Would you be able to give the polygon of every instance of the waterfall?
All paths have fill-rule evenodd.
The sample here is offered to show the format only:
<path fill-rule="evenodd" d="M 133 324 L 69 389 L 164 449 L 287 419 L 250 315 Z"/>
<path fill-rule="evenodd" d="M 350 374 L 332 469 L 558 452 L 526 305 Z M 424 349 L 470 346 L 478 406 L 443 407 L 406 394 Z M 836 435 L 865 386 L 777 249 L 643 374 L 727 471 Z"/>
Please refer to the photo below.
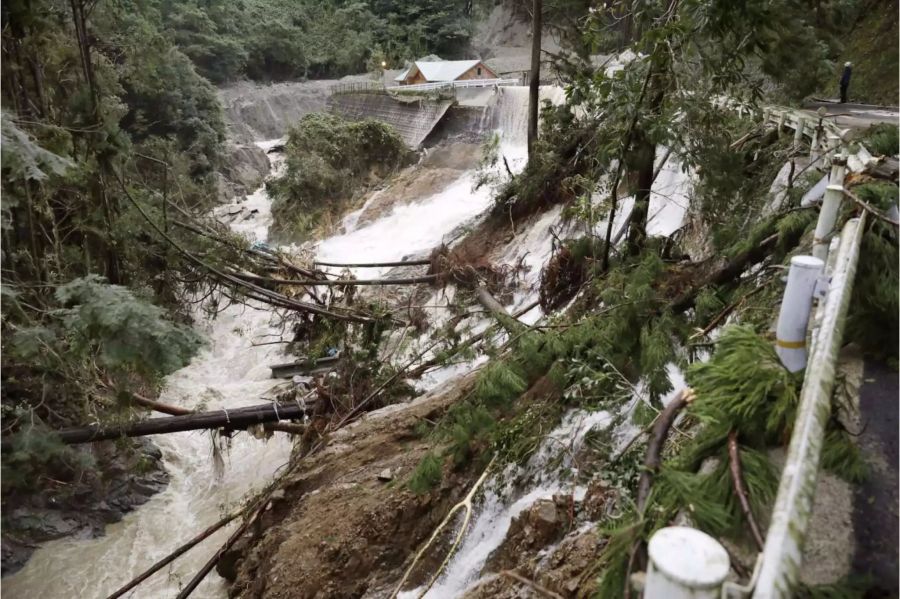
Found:
<path fill-rule="evenodd" d="M 394 207 L 392 211 L 378 220 L 361 227 L 356 227 L 358 218 L 351 217 L 344 224 L 351 224 L 350 230 L 321 242 L 317 249 L 318 258 L 325 261 L 396 261 L 408 256 L 426 254 L 443 243 L 452 241 L 447 235 L 482 214 L 492 203 L 493 191 L 488 185 L 475 189 L 479 174 L 476 168 L 464 172 L 446 187 L 432 195 L 414 203 Z M 500 150 L 513 172 L 521 172 L 527 160 L 527 125 L 528 91 L 527 87 L 514 86 L 497 88 L 495 95 L 486 112 L 485 120 L 500 138 Z M 542 96 L 552 99 L 561 99 L 561 89 L 553 87 L 542 89 Z M 384 274 L 387 269 L 356 269 L 357 276 L 374 276 Z M 493 166 L 496 173 L 505 175 L 505 167 L 502 163 Z"/>
<path fill-rule="evenodd" d="M 562 423 L 544 439 L 539 449 L 523 467 L 510 466 L 490 479 L 486 485 L 483 499 L 478 507 L 478 511 L 463 542 L 438 580 L 424 597 L 430 599 L 442 599 L 461 596 L 480 579 L 482 569 L 490 556 L 503 542 L 513 519 L 536 502 L 561 493 L 572 494 L 577 502 L 584 498 L 587 489 L 573 482 L 578 473 L 573 459 L 581 448 L 588 432 L 598 427 L 608 427 L 614 419 L 607 411 L 590 412 L 573 409 L 563 417 Z M 421 593 L 421 588 L 400 593 L 399 599 L 416 599 Z M 531 482 L 527 486 L 521 483 L 526 479 Z"/>

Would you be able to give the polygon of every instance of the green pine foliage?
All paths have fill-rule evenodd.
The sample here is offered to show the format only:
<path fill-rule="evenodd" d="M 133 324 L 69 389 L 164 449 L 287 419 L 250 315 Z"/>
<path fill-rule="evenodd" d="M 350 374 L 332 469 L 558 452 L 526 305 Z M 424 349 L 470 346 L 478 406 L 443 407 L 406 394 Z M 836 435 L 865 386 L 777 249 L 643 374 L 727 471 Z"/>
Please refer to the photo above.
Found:
<path fill-rule="evenodd" d="M 56 289 L 56 298 L 64 308 L 57 311 L 70 350 L 96 356 L 100 363 L 110 368 L 128 370 L 150 377 L 162 376 L 183 367 L 199 347 L 200 340 L 192 330 L 169 320 L 164 310 L 137 297 L 127 288 L 107 284 L 97 275 L 74 280 Z"/>
<path fill-rule="evenodd" d="M 851 483 L 859 483 L 864 481 L 868 478 L 870 471 L 859 447 L 852 439 L 847 432 L 835 425 L 827 432 L 822 449 L 821 462 L 822 467 L 832 472 Z"/>
<path fill-rule="evenodd" d="M 888 123 L 881 123 L 870 127 L 861 141 L 875 156 L 894 156 L 900 154 L 900 128 L 896 125 Z"/>
<path fill-rule="evenodd" d="M 789 373 L 780 363 L 771 343 L 746 326 L 729 326 L 722 332 L 713 355 L 708 361 L 692 365 L 687 372 L 688 381 L 697 396 L 687 408 L 688 417 L 681 429 L 689 431 L 690 440 L 667 444 L 668 457 L 654 480 L 644 513 L 639 514 L 632 510 L 616 523 L 612 538 L 599 559 L 601 566 L 598 597 L 619 597 L 624 587 L 627 560 L 636 539 L 647 540 L 657 528 L 668 525 L 679 512 L 684 512 L 697 527 L 714 536 L 746 540 L 746 523 L 733 487 L 728 452 L 728 433 L 736 431 L 744 483 L 757 522 L 770 509 L 777 490 L 779 474 L 766 452 L 772 447 L 784 445 L 789 438 L 798 402 L 802 375 Z M 863 481 L 868 471 L 859 450 L 847 433 L 832 421 L 823 443 L 822 466 L 853 482 Z"/>
<path fill-rule="evenodd" d="M 440 483 L 442 476 L 442 466 L 443 462 L 439 456 L 432 452 L 428 452 L 413 472 L 407 483 L 409 490 L 418 495 L 427 493 Z"/>
<path fill-rule="evenodd" d="M 718 314 L 726 305 L 725 301 L 717 294 L 715 289 L 707 286 L 701 290 L 696 299 L 694 308 L 695 314 L 695 319 L 697 323 L 704 323 L 708 322 Z"/>
<path fill-rule="evenodd" d="M 875 587 L 872 577 L 867 575 L 850 574 L 837 582 L 812 586 L 800 584 L 793 595 L 798 599 L 864 599 L 865 597 L 880 596 L 871 594 Z"/>
<path fill-rule="evenodd" d="M 779 436 L 789 429 L 796 409 L 802 375 L 792 374 L 783 367 L 771 343 L 759 336 L 750 327 L 735 326 L 726 328 L 718 342 L 714 359 L 694 364 L 687 373 L 688 382 L 698 393 L 690 412 L 703 423 L 709 426 L 737 427 L 748 434 L 761 435 L 770 440 L 779 440 Z"/>

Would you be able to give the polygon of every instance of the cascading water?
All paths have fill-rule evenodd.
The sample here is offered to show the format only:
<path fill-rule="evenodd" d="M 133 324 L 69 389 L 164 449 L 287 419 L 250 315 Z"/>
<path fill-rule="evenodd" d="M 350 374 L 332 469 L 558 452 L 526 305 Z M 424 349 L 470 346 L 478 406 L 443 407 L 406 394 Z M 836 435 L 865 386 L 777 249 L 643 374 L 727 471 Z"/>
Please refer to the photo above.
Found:
<path fill-rule="evenodd" d="M 246 494 L 268 482 L 289 457 L 290 443 L 281 434 L 262 442 L 243 432 L 234 436 L 224 454 L 224 469 L 218 469 L 212 456 L 211 433 L 185 432 L 155 436 L 171 479 L 167 488 L 121 521 L 107 527 L 105 536 L 94 539 L 69 538 L 51 542 L 38 549 L 23 569 L 3 580 L 4 590 L 9 597 L 105 597 L 237 505 Z M 273 325 L 269 307 L 233 305 L 202 325 L 209 343 L 189 365 L 168 377 L 159 400 L 170 404 L 202 409 L 231 408 L 260 403 L 271 396 L 275 383 L 267 365 L 286 359 L 277 345 L 254 345 L 280 333 Z M 476 218 L 490 206 L 493 191 L 487 186 L 473 191 L 478 172 L 470 169 L 440 192 L 409 205 L 399 206 L 376 221 L 357 228 L 359 211 L 344 218 L 344 233 L 325 240 L 318 246 L 318 258 L 339 261 L 400 260 L 406 255 L 430 251 L 461 225 Z M 526 151 L 527 88 L 499 88 L 494 105 L 484 114 L 500 136 L 500 149 L 514 173 L 525 167 Z M 193 576 L 233 529 L 234 524 L 209 538 L 137 588 L 131 596 L 157 598 L 174 597 L 181 585 Z M 263 187 L 243 200 L 216 209 L 215 216 L 233 216 L 232 229 L 256 241 L 265 241 L 271 220 L 271 201 Z M 227 583 L 212 573 L 191 596 L 201 598 L 219 598 L 227 596 Z M 542 89 L 541 96 L 559 102 L 562 92 L 557 88 Z M 475 364 L 445 371 L 440 380 L 463 374 Z M 356 269 L 357 276 L 377 276 L 383 269 Z M 258 143 L 266 151 L 281 140 Z M 486 527 L 479 516 L 475 530 Z"/>
<path fill-rule="evenodd" d="M 69 538 L 48 543 L 36 551 L 23 570 L 3 580 L 3 591 L 10 597 L 32 598 L 41 597 L 103 598 L 235 507 L 248 492 L 266 483 L 289 458 L 290 442 L 281 434 L 263 442 L 245 433 L 237 433 L 223 450 L 224 469 L 217 468 L 212 453 L 212 435 L 207 432 L 183 432 L 152 437 L 153 442 L 160 448 L 170 479 L 168 487 L 120 521 L 107 527 L 105 536 L 89 540 Z M 277 382 L 270 378 L 269 364 L 284 360 L 278 345 L 253 345 L 280 331 L 270 323 L 271 312 L 263 306 L 233 305 L 220 312 L 214 320 L 202 322 L 207 345 L 190 364 L 167 378 L 159 401 L 192 409 L 234 408 L 264 402 Z M 190 579 L 228 535 L 227 529 L 217 533 L 164 570 L 154 575 L 134 592 L 135 597 L 173 597 L 182 583 Z M 264 187 L 243 201 L 219 209 L 228 212 L 242 208 L 248 218 L 239 220 L 233 228 L 257 240 L 264 240 L 272 216 Z M 193 594 L 200 599 L 226 596 L 225 581 L 211 574 Z M 278 142 L 262 142 L 259 146 L 266 150 Z"/>
<path fill-rule="evenodd" d="M 444 189 L 416 203 L 395 207 L 391 213 L 376 221 L 360 228 L 346 226 L 356 224 L 356 217 L 350 215 L 344 223 L 349 232 L 324 240 L 317 249 L 317 258 L 328 261 L 393 261 L 400 260 L 405 256 L 427 253 L 447 240 L 445 236 L 461 225 L 483 213 L 492 201 L 493 191 L 487 184 L 476 189 L 479 173 L 473 169 L 464 172 Z M 484 115 L 489 128 L 499 135 L 499 150 L 514 173 L 522 170 L 527 160 L 527 126 L 528 88 L 511 86 L 498 88 L 492 103 Z M 541 88 L 541 97 L 559 102 L 562 97 L 561 87 Z M 357 275 L 374 276 L 384 274 L 387 269 L 355 269 Z M 497 172 L 505 172 L 505 168 L 497 164 Z"/>
<path fill-rule="evenodd" d="M 577 502 L 583 499 L 587 489 L 572 482 L 577 471 L 573 458 L 581 448 L 587 433 L 596 428 L 609 426 L 614 418 L 606 411 L 589 412 L 574 409 L 564 417 L 560 425 L 545 438 L 539 449 L 524 467 L 511 466 L 488 481 L 476 515 L 461 546 L 435 584 L 423 597 L 430 599 L 443 599 L 461 596 L 480 579 L 482 569 L 490 556 L 503 542 L 513 519 L 536 502 L 563 493 L 572 495 Z M 399 593 L 399 599 L 415 599 L 421 596 L 422 588 Z M 523 490 L 517 483 L 526 478 L 531 479 L 528 488 Z M 563 472 L 569 476 L 564 479 Z"/>

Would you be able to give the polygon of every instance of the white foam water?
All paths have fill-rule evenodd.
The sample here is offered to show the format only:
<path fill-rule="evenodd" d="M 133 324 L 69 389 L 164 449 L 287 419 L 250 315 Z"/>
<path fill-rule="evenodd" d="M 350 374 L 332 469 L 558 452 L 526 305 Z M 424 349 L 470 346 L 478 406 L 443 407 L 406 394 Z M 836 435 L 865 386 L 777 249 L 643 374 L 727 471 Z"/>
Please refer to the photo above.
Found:
<path fill-rule="evenodd" d="M 219 472 L 212 457 L 212 433 L 195 431 L 153 436 L 152 441 L 160 448 L 170 480 L 168 486 L 119 522 L 108 526 L 105 535 L 96 539 L 68 538 L 47 543 L 37 550 L 23 569 L 2 581 L 6 597 L 35 598 L 77 597 L 83 599 L 105 597 L 239 504 L 245 494 L 265 484 L 289 458 L 290 442 L 281 434 L 263 442 L 245 433 L 236 433 L 224 449 L 225 468 Z M 277 382 L 270 377 L 269 364 L 285 360 L 279 345 L 258 345 L 280 332 L 271 321 L 271 313 L 265 305 L 232 305 L 208 321 L 198 312 L 199 328 L 208 343 L 188 365 L 166 378 L 159 401 L 192 409 L 234 408 L 264 402 Z M 171 597 L 194 575 L 230 533 L 226 527 L 141 584 L 131 596 L 155 598 Z M 263 187 L 247 199 L 259 210 L 233 228 L 263 242 L 271 219 L 268 198 Z M 209 574 L 192 596 L 199 599 L 226 597 L 227 585 L 217 574 Z M 279 141 L 259 143 L 264 151 Z"/>
<path fill-rule="evenodd" d="M 514 518 L 540 500 L 562 493 L 572 494 L 577 502 L 584 498 L 586 489 L 563 478 L 563 471 L 573 476 L 577 471 L 573 458 L 581 448 L 587 433 L 596 428 L 609 426 L 614 418 L 606 411 L 592 412 L 573 410 L 565 415 L 560 425 L 543 440 L 541 446 L 524 467 L 511 466 L 489 479 L 485 486 L 484 495 L 477 508 L 478 512 L 460 547 L 435 585 L 424 595 L 425 599 L 447 599 L 461 596 L 479 580 L 485 564 L 490 556 L 502 543 Z M 400 593 L 398 599 L 416 599 L 422 594 L 422 587 Z"/>

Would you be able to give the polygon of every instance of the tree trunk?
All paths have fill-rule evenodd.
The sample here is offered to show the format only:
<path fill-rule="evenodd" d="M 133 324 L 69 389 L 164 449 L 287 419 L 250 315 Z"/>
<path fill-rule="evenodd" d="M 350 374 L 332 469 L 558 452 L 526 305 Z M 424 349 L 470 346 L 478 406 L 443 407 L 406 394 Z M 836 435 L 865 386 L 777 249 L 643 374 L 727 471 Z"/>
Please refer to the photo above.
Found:
<path fill-rule="evenodd" d="M 656 145 L 646 139 L 642 132 L 638 132 L 639 139 L 636 144 L 632 158 L 634 167 L 637 171 L 637 187 L 634 192 L 634 203 L 629 220 L 627 243 L 628 243 L 628 254 L 633 255 L 639 254 L 645 238 L 648 211 L 653 179 L 654 161 L 656 150 Z"/>
<path fill-rule="evenodd" d="M 530 78 L 529 85 L 529 108 L 527 141 L 529 158 L 532 154 L 533 146 L 538 136 L 538 114 L 540 71 L 542 19 L 542 0 L 533 0 L 532 45 Z"/>
<path fill-rule="evenodd" d="M 512 316 L 507 311 L 490 293 L 484 286 L 479 285 L 475 290 L 476 297 L 481 305 L 489 311 L 507 331 L 511 335 L 519 332 L 523 329 L 524 325 Z"/>
<path fill-rule="evenodd" d="M 637 172 L 637 188 L 635 192 L 635 200 L 629 227 L 628 242 L 628 250 L 631 255 L 639 254 L 646 237 L 647 216 L 654 177 L 656 145 L 648 136 L 645 131 L 638 129 L 636 137 L 635 149 L 632 157 L 633 167 Z M 668 55 L 663 53 L 663 58 L 654 60 L 651 69 L 649 103 L 646 113 L 649 118 L 658 116 L 663 106 L 669 79 L 669 66 Z"/>
<path fill-rule="evenodd" d="M 304 417 L 306 409 L 298 403 L 270 404 L 266 404 L 228 410 L 224 409 L 162 418 L 155 418 L 124 425 L 107 427 L 96 425 L 66 429 L 56 432 L 64 444 L 74 444 L 157 434 L 164 434 L 192 430 L 223 428 L 227 430 L 241 430 L 253 425 Z M 2 448 L 7 449 L 8 442 L 4 440 Z"/>
<path fill-rule="evenodd" d="M 136 403 L 155 411 L 173 416 L 182 416 L 196 413 L 191 410 L 177 406 L 166 404 L 153 400 L 149 399 L 137 394 L 131 394 L 132 400 Z M 306 429 L 305 425 L 296 424 L 281 422 L 270 422 L 263 425 L 264 430 L 269 431 L 285 432 L 289 434 L 302 434 Z"/>

